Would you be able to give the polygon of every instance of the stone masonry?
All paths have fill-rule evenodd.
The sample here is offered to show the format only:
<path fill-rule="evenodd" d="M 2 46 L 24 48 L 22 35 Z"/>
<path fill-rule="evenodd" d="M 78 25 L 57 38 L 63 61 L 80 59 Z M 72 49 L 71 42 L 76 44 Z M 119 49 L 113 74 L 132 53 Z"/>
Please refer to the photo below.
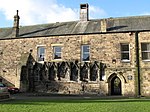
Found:
<path fill-rule="evenodd" d="M 85 35 L 65 36 L 57 36 L 47 37 L 16 39 L 0 40 L 1 50 L 1 75 L 10 82 L 17 87 L 19 87 L 23 91 L 27 91 L 28 87 L 20 81 L 21 68 L 24 66 L 27 66 L 28 57 L 32 49 L 31 54 L 36 63 L 37 57 L 37 46 L 44 46 L 46 49 L 46 62 L 54 62 L 57 60 L 53 60 L 53 49 L 52 45 L 62 45 L 62 60 L 59 60 L 60 62 L 65 61 L 65 62 L 69 61 L 78 60 L 81 64 L 81 45 L 87 44 L 90 45 L 90 52 L 91 56 L 90 58 L 90 62 L 98 61 L 106 64 L 105 75 L 105 80 L 101 81 L 100 80 L 94 81 L 89 81 L 84 84 L 89 92 L 97 93 L 98 94 L 107 95 L 111 94 L 110 87 L 111 89 L 110 83 L 111 75 L 115 74 L 121 79 L 122 85 L 122 95 L 127 95 L 132 96 L 136 95 L 136 83 L 137 83 L 135 79 L 136 75 L 135 60 L 135 34 L 130 35 L 129 33 L 112 33 L 108 34 Z M 70 81 L 70 79 L 59 81 L 56 77 L 56 82 L 50 82 L 49 84 L 56 85 L 53 83 L 58 83 L 62 85 L 62 86 L 68 89 L 57 90 L 61 93 L 71 93 L 75 94 L 82 93 L 82 81 L 78 80 L 78 82 Z M 150 96 L 149 90 L 150 90 L 149 86 L 150 82 L 149 75 L 150 75 L 149 71 L 149 67 L 147 63 L 141 61 L 141 73 L 142 73 L 141 77 L 141 81 L 142 95 Z M 130 43 L 130 53 L 131 53 L 130 57 L 131 61 L 127 63 L 128 62 L 121 62 L 120 55 L 120 43 Z M 147 38 L 149 38 L 150 33 L 140 33 L 140 42 L 147 42 Z M 38 90 L 42 91 L 43 86 L 37 86 Z M 127 79 L 130 74 L 134 79 L 130 80 Z M 113 58 L 117 63 L 112 63 Z M 51 90 L 45 90 L 48 92 Z"/>
<path fill-rule="evenodd" d="M 134 96 L 150 96 L 150 33 L 150 17 L 148 16 L 119 18 L 111 18 L 95 20 L 90 20 L 88 15 L 89 4 L 81 4 L 80 7 L 80 21 L 66 22 L 28 26 L 19 27 L 19 20 L 20 18 L 17 9 L 17 13 L 14 17 L 14 26 L 11 28 L 0 28 L 0 81 L 8 85 L 18 87 L 23 92 L 41 92 L 48 93 L 71 94 L 94 94 L 102 96 L 111 95 Z M 55 46 L 62 48 L 56 50 L 58 60 L 54 58 Z M 86 61 L 82 59 L 83 48 L 85 51 Z M 39 54 L 38 47 L 42 47 L 40 56 Z M 42 60 L 38 61 L 39 56 Z M 83 45 L 87 47 L 85 50 Z M 125 47 L 121 47 L 122 44 Z M 62 57 L 59 57 L 60 53 Z"/>

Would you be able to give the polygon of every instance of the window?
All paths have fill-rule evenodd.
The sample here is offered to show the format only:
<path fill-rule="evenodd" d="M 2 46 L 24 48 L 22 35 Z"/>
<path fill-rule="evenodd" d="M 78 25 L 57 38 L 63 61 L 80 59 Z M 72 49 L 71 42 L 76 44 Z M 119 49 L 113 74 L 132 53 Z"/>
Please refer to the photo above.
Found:
<path fill-rule="evenodd" d="M 142 60 L 146 60 L 150 61 L 150 43 L 141 43 L 141 47 L 142 55 Z"/>
<path fill-rule="evenodd" d="M 90 49 L 89 45 L 82 45 L 82 61 L 89 61 L 90 57 Z"/>
<path fill-rule="evenodd" d="M 54 49 L 54 59 L 61 59 L 62 58 L 61 53 L 62 55 L 62 47 L 60 46 L 55 46 L 53 47 Z"/>
<path fill-rule="evenodd" d="M 45 55 L 45 47 L 39 47 L 37 48 L 38 56 L 38 61 L 44 61 Z"/>
<path fill-rule="evenodd" d="M 130 61 L 129 55 L 130 57 L 129 53 L 130 55 L 129 48 L 129 44 L 121 44 L 121 60 L 124 61 L 128 61 L 126 62 Z"/>

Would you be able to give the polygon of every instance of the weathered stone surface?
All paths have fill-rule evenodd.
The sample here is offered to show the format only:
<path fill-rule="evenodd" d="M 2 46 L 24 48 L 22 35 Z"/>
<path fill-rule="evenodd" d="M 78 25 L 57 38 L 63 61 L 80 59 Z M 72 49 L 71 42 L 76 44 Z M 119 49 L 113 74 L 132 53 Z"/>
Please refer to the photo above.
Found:
<path fill-rule="evenodd" d="M 60 74 L 61 80 L 59 80 L 57 76 L 58 74 L 56 69 L 56 73 L 53 77 L 47 78 L 50 77 L 46 74 L 50 71 L 48 69 L 44 69 L 44 71 L 37 71 L 44 73 L 44 76 L 40 76 L 44 79 L 48 78 L 47 79 L 48 81 L 43 83 L 41 79 L 38 80 L 40 81 L 33 84 L 36 85 L 33 90 L 37 91 L 50 92 L 56 92 L 68 94 L 76 94 L 89 93 L 93 94 L 94 93 L 102 95 L 111 95 L 111 81 L 114 76 L 118 76 L 121 81 L 121 87 L 122 95 L 128 96 L 132 96 L 136 95 L 136 83 L 135 79 L 136 75 L 136 67 L 135 44 L 135 37 L 134 32 L 131 36 L 129 33 L 108 33 L 104 34 L 82 35 L 58 36 L 43 37 L 31 38 L 24 38 L 16 39 L 0 40 L 0 59 L 1 57 L 0 64 L 0 75 L 13 84 L 17 87 L 20 87 L 22 91 L 27 91 L 29 88 L 28 84 L 33 82 L 28 80 L 30 74 L 32 74 L 30 78 L 34 80 L 34 72 L 38 73 L 32 69 L 37 61 L 37 46 L 44 46 L 46 51 L 45 56 L 45 63 L 52 62 L 57 62 L 55 63 L 64 62 L 73 62 L 78 61 L 79 68 L 81 64 L 81 46 L 86 44 L 90 45 L 90 63 L 96 62 L 101 62 L 105 64 L 106 68 L 104 72 L 106 77 L 101 81 L 99 76 L 100 75 L 96 76 L 96 80 L 90 82 L 90 69 L 86 75 L 87 82 L 80 81 L 80 71 L 77 72 L 77 77 L 74 77 L 74 80 L 70 80 L 71 73 L 70 69 L 66 69 L 67 71 L 60 70 Z M 150 75 L 149 69 L 150 67 L 149 62 L 142 61 L 141 56 L 141 48 L 140 50 L 140 55 L 141 77 L 141 85 L 142 95 L 146 96 L 150 96 Z M 120 43 L 130 43 L 130 62 L 122 62 L 121 60 L 120 47 Z M 53 60 L 53 45 L 62 45 L 62 60 Z M 139 43 L 144 42 L 150 42 L 150 32 L 145 32 L 143 33 L 139 33 Z M 21 74 L 23 74 L 23 77 L 28 79 L 21 81 Z M 128 76 L 132 76 L 131 80 L 128 79 Z M 116 60 L 116 62 L 112 64 L 112 60 Z M 50 82 L 50 78 L 54 80 L 54 82 Z M 140 49 L 142 44 L 139 44 Z M 74 68 L 73 69 L 74 71 L 78 71 Z M 147 70 L 143 69 L 147 67 Z M 97 73 L 101 73 L 98 70 Z M 53 71 L 50 72 L 53 73 Z M 64 75 L 61 74 L 64 73 Z"/>

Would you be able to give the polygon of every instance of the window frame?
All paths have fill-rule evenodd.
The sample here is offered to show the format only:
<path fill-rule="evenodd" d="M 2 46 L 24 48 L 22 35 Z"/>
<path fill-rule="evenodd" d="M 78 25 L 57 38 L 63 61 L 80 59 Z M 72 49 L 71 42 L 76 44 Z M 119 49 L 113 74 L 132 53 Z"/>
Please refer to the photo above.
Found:
<path fill-rule="evenodd" d="M 150 50 L 144 50 L 143 52 L 142 48 L 142 44 L 147 44 L 145 45 L 149 44 L 150 46 L 150 42 L 144 42 L 146 43 L 141 43 L 141 51 L 142 61 L 150 61 L 150 57 L 149 59 L 143 59 L 143 53 L 150 53 Z"/>
<path fill-rule="evenodd" d="M 81 60 L 85 62 L 89 62 L 90 61 L 90 45 L 86 44 L 87 45 L 81 45 Z M 89 48 L 89 52 L 83 52 L 83 48 L 84 46 L 88 46 Z M 84 57 L 83 59 L 84 55 L 87 55 L 88 53 L 89 59 L 89 60 L 84 60 Z"/>
<path fill-rule="evenodd" d="M 53 47 L 53 60 L 62 60 L 62 46 L 56 46 L 58 45 L 54 46 Z M 61 52 L 60 50 L 60 52 L 55 52 L 56 50 L 55 49 L 56 47 L 60 47 Z M 55 58 L 55 54 L 57 53 L 60 54 L 60 58 Z"/>
<path fill-rule="evenodd" d="M 46 57 L 45 53 L 46 55 L 46 49 L 44 45 L 41 45 L 37 46 L 37 61 L 40 62 L 44 62 L 45 60 L 45 55 Z M 40 48 L 44 48 L 44 56 L 42 53 L 43 59 L 44 60 L 39 60 L 41 52 L 39 49 Z M 41 57 L 41 59 L 42 59 L 42 58 Z"/>
<path fill-rule="evenodd" d="M 120 43 L 120 49 L 121 61 L 124 62 L 130 62 L 130 45 L 129 43 Z M 128 45 L 128 51 L 122 51 L 122 46 L 124 45 Z M 123 57 L 123 54 L 127 54 L 128 52 L 129 58 L 129 59 L 125 59 L 121 58 Z"/>

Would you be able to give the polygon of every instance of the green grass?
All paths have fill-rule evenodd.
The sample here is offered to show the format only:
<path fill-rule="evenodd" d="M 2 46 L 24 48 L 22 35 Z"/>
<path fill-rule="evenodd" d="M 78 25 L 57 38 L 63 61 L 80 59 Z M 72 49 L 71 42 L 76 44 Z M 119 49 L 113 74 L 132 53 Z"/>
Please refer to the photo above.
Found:
<path fill-rule="evenodd" d="M 150 112 L 150 100 L 148 99 L 115 99 L 109 100 L 111 99 L 100 99 L 96 100 L 92 99 L 82 99 L 78 100 L 72 99 L 74 100 L 66 99 L 52 100 L 50 99 L 37 99 L 39 100 L 31 99 L 27 99 L 25 100 L 13 100 L 0 102 L 0 112 Z"/>

